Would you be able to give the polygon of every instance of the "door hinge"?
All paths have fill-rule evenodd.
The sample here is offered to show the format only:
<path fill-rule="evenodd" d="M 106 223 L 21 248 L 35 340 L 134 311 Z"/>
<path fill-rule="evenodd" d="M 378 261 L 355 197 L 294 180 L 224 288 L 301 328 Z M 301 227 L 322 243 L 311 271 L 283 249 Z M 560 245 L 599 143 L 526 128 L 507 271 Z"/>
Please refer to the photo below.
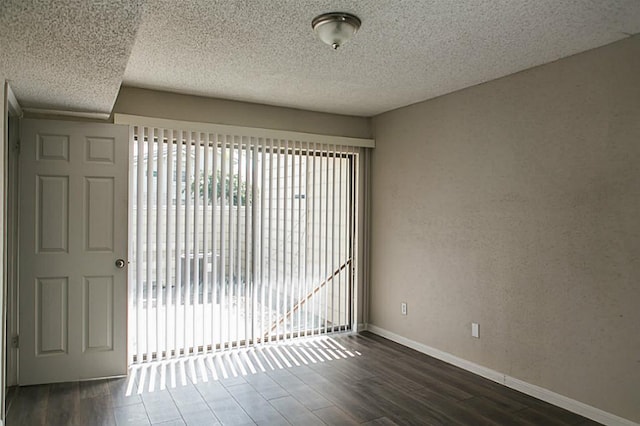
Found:
<path fill-rule="evenodd" d="M 11 340 L 11 344 L 12 348 L 19 348 L 19 335 L 15 335 Z"/>

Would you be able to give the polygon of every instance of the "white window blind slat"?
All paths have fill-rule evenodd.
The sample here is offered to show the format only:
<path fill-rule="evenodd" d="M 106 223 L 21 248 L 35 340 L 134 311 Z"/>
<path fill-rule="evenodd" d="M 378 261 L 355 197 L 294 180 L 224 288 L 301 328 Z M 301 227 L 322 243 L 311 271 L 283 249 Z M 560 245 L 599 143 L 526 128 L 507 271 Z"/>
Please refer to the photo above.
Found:
<path fill-rule="evenodd" d="M 221 344 L 219 324 L 222 310 L 220 308 L 221 304 L 219 271 L 218 265 L 219 253 L 219 246 L 217 242 L 219 234 L 218 229 L 218 221 L 217 210 L 218 204 L 217 191 L 218 155 L 218 136 L 214 134 L 213 137 L 212 156 L 211 160 L 212 166 L 212 183 L 211 190 L 212 194 L 211 199 L 212 206 L 211 213 L 211 244 L 212 258 L 211 269 L 212 291 L 211 298 L 214 302 L 211 307 L 211 337 L 210 341 L 213 350 L 216 344 Z M 219 311 L 216 316 L 216 306 Z"/>
<path fill-rule="evenodd" d="M 272 268 L 272 260 L 271 256 L 273 247 L 273 213 L 274 209 L 273 204 L 273 152 L 273 139 L 270 140 L 269 155 L 264 162 L 268 162 L 268 180 L 266 184 L 268 187 L 268 210 L 266 211 L 267 217 L 267 252 L 263 254 L 263 259 L 266 265 L 267 270 L 268 300 L 267 310 L 266 310 L 265 314 L 269 313 L 269 308 L 273 306 L 273 291 Z M 265 317 L 266 322 L 265 327 L 266 328 L 260 331 L 266 331 L 267 335 L 265 337 L 267 341 L 271 341 L 271 330 L 269 327 L 270 320 Z"/>
<path fill-rule="evenodd" d="M 175 198 L 173 202 L 175 206 L 175 243 L 174 247 L 175 277 L 175 297 L 176 301 L 175 305 L 174 322 L 174 344 L 175 356 L 179 356 L 179 348 L 184 348 L 184 343 L 181 339 L 180 333 L 181 327 L 181 306 L 183 305 L 182 288 L 182 281 L 183 271 L 180 259 L 180 254 L 182 250 L 182 218 L 183 214 L 182 197 L 182 188 L 184 187 L 183 178 L 183 132 L 179 129 L 176 133 L 175 149 L 176 153 L 176 175 Z"/>
<path fill-rule="evenodd" d="M 212 302 L 209 298 L 209 269 L 211 264 L 209 245 L 210 228 L 208 219 L 209 201 L 209 146 L 210 148 L 209 133 L 203 135 L 202 145 L 203 153 L 203 177 L 200 181 L 202 186 L 201 189 L 203 199 L 202 218 L 203 246 L 202 247 L 203 259 L 202 284 L 203 288 L 201 325 L 202 325 L 200 340 L 202 343 L 207 342 L 207 326 L 211 323 L 210 319 Z M 207 353 L 210 346 L 203 343 L 202 347 L 202 352 Z"/>
<path fill-rule="evenodd" d="M 155 295 L 155 307 L 156 315 L 155 322 L 156 334 L 155 349 L 156 353 L 163 354 L 166 348 L 160 343 L 164 341 L 159 334 L 164 330 L 161 326 L 161 319 L 164 319 L 161 310 L 163 295 L 165 284 L 163 277 L 162 247 L 165 237 L 162 233 L 163 228 L 163 220 L 165 216 L 160 208 L 156 208 L 155 227 L 156 240 L 155 241 Z M 164 167 L 165 161 L 163 161 L 164 147 L 164 129 L 157 129 L 157 143 L 155 143 L 157 180 L 156 181 L 156 206 L 161 205 L 161 201 L 163 197 Z"/>
<path fill-rule="evenodd" d="M 279 179 L 279 186 L 282 186 L 283 195 L 282 200 L 282 222 L 283 226 L 282 237 L 283 241 L 282 244 L 283 248 L 282 277 L 283 275 L 282 284 L 282 315 L 278 315 L 277 319 L 282 318 L 282 325 L 283 335 L 286 340 L 288 334 L 283 330 L 287 330 L 287 318 L 286 314 L 288 299 L 289 282 L 287 273 L 288 253 L 288 248 L 290 249 L 288 242 L 288 212 L 289 214 L 287 199 L 288 201 L 288 183 L 290 179 L 288 167 L 289 163 L 289 141 L 285 139 L 283 155 L 283 179 L 281 185 Z"/>
<path fill-rule="evenodd" d="M 221 175 L 220 184 L 221 188 L 220 192 L 221 196 L 220 207 L 220 273 L 219 281 L 220 280 L 222 300 L 220 306 L 220 342 L 221 348 L 228 340 L 228 336 L 225 332 L 227 328 L 225 321 L 228 317 L 224 315 L 224 311 L 228 312 L 228 297 L 227 292 L 228 286 L 225 281 L 226 263 L 226 247 L 225 242 L 228 230 L 225 219 L 226 201 L 226 174 L 227 154 L 228 138 L 225 136 L 225 142 L 222 146 L 221 153 Z"/>
<path fill-rule="evenodd" d="M 185 168 L 184 185 L 181 196 L 184 196 L 184 225 L 183 229 L 182 254 L 180 260 L 183 267 L 183 290 L 182 331 L 183 348 L 190 348 L 190 338 L 191 330 L 188 326 L 188 320 L 191 302 L 191 292 L 192 262 L 190 262 L 191 244 L 192 235 L 191 231 L 192 215 L 192 209 L 191 207 L 192 201 L 191 197 L 186 194 L 192 183 L 192 161 L 191 157 L 192 153 L 191 136 L 191 132 L 185 132 Z"/>
<path fill-rule="evenodd" d="M 200 278 L 200 257 L 201 255 L 199 242 L 200 238 L 200 211 L 200 161 L 201 153 L 200 132 L 196 132 L 193 144 L 194 152 L 194 176 L 192 185 L 186 189 L 192 192 L 194 201 L 193 228 L 192 233 L 193 237 L 193 251 L 189 258 L 193 260 L 193 280 L 192 309 L 190 321 L 192 325 L 191 330 L 191 347 L 197 349 L 198 345 L 197 343 L 198 327 L 202 325 L 198 320 L 200 314 L 199 310 Z"/>
<path fill-rule="evenodd" d="M 311 262 L 311 270 L 310 285 L 318 281 L 319 274 L 316 273 L 319 266 L 315 261 L 316 243 L 316 220 L 318 215 L 316 212 L 316 187 L 317 165 L 317 159 L 315 153 L 316 145 L 314 142 L 313 147 L 313 154 L 311 157 L 312 164 L 311 205 L 311 234 L 310 232 L 311 248 L 310 254 Z M 320 299 L 311 296 L 311 302 L 310 325 L 309 331 L 312 336 L 314 334 L 316 327 L 315 312 L 316 314 L 316 301 Z M 315 289 L 311 286 L 309 294 L 313 294 L 315 297 Z"/>
<path fill-rule="evenodd" d="M 275 316 L 276 322 L 274 331 L 276 336 L 280 335 L 280 325 L 277 321 L 280 316 L 281 298 L 280 277 L 282 252 L 279 248 L 281 244 L 281 228 L 280 224 L 281 212 L 280 198 L 281 192 L 281 153 L 279 149 L 275 150 L 276 162 L 275 199 L 275 262 L 274 266 L 275 272 L 274 276 L 275 306 Z"/>
<path fill-rule="evenodd" d="M 173 155 L 175 144 L 173 140 L 173 130 L 168 130 L 166 136 L 166 163 L 167 167 L 166 174 L 166 186 L 164 212 L 166 212 L 165 231 L 165 254 L 164 258 L 165 262 L 166 274 L 165 289 L 166 293 L 165 316 L 165 358 L 170 358 L 172 349 L 176 346 L 171 344 L 175 330 L 173 326 L 175 321 L 174 311 L 175 297 L 173 293 L 173 283 L 171 279 L 173 270 L 172 244 L 173 240 L 172 235 L 174 214 L 172 208 L 173 180 L 174 166 L 173 161 L 174 155 Z"/>
<path fill-rule="evenodd" d="M 261 150 L 261 184 L 262 192 L 266 195 L 260 197 L 260 229 L 259 233 L 260 243 L 260 248 L 258 254 L 261 260 L 265 258 L 265 243 L 267 235 L 265 231 L 265 221 L 268 216 L 266 198 L 267 185 L 266 184 L 266 163 L 267 155 L 265 146 L 263 146 Z M 265 329 L 264 319 L 265 311 L 265 306 L 264 302 L 267 295 L 266 289 L 267 277 L 265 265 L 266 261 L 259 261 L 260 281 L 259 280 L 260 293 L 260 313 L 257 330 L 258 330 L 258 334 L 257 338 L 260 343 L 263 341 L 263 335 L 259 332 Z"/>
<path fill-rule="evenodd" d="M 243 151 L 240 138 L 236 138 L 237 146 L 237 167 L 234 165 L 234 174 L 231 176 L 233 181 L 237 175 L 237 182 L 235 190 L 237 194 L 236 198 L 235 207 L 236 221 L 235 219 L 236 229 L 234 238 L 236 251 L 235 250 L 236 268 L 234 286 L 234 296 L 235 312 L 236 316 L 235 325 L 236 347 L 240 347 L 241 338 L 240 329 L 241 294 L 241 289 L 244 285 L 242 273 L 242 247 L 244 239 L 241 240 L 241 233 L 242 225 L 240 219 L 240 215 L 242 203 L 242 191 L 241 191 L 243 176 L 242 177 L 243 163 Z"/>
<path fill-rule="evenodd" d="M 245 192 L 246 192 L 244 205 L 245 217 L 244 260 L 244 272 L 245 282 L 244 286 L 246 294 L 244 298 L 244 311 L 245 319 L 244 323 L 245 333 L 244 345 L 248 346 L 250 341 L 250 337 L 253 314 L 252 302 L 255 297 L 253 293 L 253 289 L 254 283 L 253 278 L 251 257 L 253 252 L 253 211 L 250 207 L 247 201 L 253 199 L 253 190 L 255 187 L 251 185 L 252 181 L 252 159 L 253 151 L 251 145 L 247 144 L 245 147 L 246 156 L 245 165 Z"/>

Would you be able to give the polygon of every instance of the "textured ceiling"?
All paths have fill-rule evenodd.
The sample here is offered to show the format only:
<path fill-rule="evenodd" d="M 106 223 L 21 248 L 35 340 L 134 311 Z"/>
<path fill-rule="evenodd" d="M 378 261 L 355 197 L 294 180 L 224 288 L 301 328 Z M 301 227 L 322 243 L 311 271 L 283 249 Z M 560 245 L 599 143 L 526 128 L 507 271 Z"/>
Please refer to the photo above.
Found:
<path fill-rule="evenodd" d="M 636 0 L 429 0 L 388 1 L 384 0 L 336 1 L 281 0 L 261 1 L 202 0 L 186 2 L 161 0 L 148 3 L 125 75 L 124 84 L 345 114 L 371 115 L 447 93 L 612 42 L 640 31 L 640 1 Z M 328 11 L 345 11 L 359 15 L 363 24 L 356 37 L 336 52 L 315 38 L 310 26 L 313 16 Z"/>
<path fill-rule="evenodd" d="M 1 72 L 12 81 L 17 97 L 26 106 L 102 111 L 110 111 L 121 83 L 133 86 L 338 113 L 368 116 L 477 84 L 619 40 L 640 31 L 640 0 L 395 0 L 324 1 L 306 0 L 145 0 L 74 1 L 36 0 L 0 0 Z M 329 11 L 351 12 L 362 18 L 362 27 L 354 39 L 335 52 L 315 38 L 309 24 L 314 16 Z"/>
<path fill-rule="evenodd" d="M 142 14 L 142 2 L 138 0 L 118 0 L 98 1 L 76 0 L 0 0 L 0 74 L 10 81 L 17 98 L 23 107 L 94 112 L 110 112 L 117 96 Z"/>

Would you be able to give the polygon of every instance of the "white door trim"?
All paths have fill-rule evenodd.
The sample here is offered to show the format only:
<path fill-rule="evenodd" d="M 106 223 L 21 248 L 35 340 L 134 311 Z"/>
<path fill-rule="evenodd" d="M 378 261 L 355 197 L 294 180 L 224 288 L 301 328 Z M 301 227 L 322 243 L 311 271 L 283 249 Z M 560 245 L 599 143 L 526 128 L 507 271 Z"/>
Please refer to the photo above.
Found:
<path fill-rule="evenodd" d="M 18 299 L 17 295 L 19 276 L 18 272 L 19 234 L 19 170 L 18 166 L 19 158 L 19 125 L 18 116 L 13 116 L 10 112 L 9 119 L 14 121 L 15 129 L 9 134 L 8 141 L 9 145 L 7 151 L 7 173 L 6 204 L 7 208 L 6 217 L 7 224 L 6 241 L 7 265 L 5 265 L 7 278 L 5 294 L 6 326 L 5 330 L 9 344 L 6 348 L 5 387 L 17 386 L 17 365 L 18 349 L 12 345 L 11 340 L 18 335 Z M 12 133 L 16 136 L 14 141 L 11 137 Z"/>
<path fill-rule="evenodd" d="M 22 118 L 23 116 L 23 111 L 8 81 L 5 84 L 5 89 L 7 101 L 7 107 L 8 115 L 15 117 Z"/>
<path fill-rule="evenodd" d="M 0 330 L 0 340 L 1 360 L 0 367 L 1 371 L 0 382 L 0 426 L 6 414 L 5 410 L 7 378 L 12 372 L 8 372 L 8 349 L 6 343 L 6 331 L 15 321 L 8 322 L 8 302 L 7 297 L 9 286 L 16 283 L 9 281 L 8 269 L 9 263 L 14 261 L 17 255 L 10 245 L 10 239 L 8 233 L 8 222 L 9 210 L 15 207 L 8 202 L 7 194 L 8 188 L 9 135 L 8 133 L 9 117 L 22 117 L 22 110 L 8 81 L 0 81 L 3 86 L 3 98 L 4 114 L 2 118 L 2 150 L 0 170 L 1 171 L 2 199 L 1 226 L 3 231 L 2 236 L 2 257 L 1 280 L 2 284 L 1 295 L 0 319 L 2 326 Z"/>

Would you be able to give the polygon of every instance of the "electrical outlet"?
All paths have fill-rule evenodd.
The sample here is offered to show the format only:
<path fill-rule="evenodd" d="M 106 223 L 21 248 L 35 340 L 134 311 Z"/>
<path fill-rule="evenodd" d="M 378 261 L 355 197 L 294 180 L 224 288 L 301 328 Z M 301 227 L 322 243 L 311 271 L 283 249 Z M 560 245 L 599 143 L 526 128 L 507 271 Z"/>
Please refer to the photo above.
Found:
<path fill-rule="evenodd" d="M 403 315 L 407 315 L 407 304 L 406 302 L 402 302 L 401 305 L 401 314 Z"/>
<path fill-rule="evenodd" d="M 472 337 L 477 338 L 479 338 L 479 324 L 477 323 L 472 323 L 472 332 L 471 330 Z"/>

